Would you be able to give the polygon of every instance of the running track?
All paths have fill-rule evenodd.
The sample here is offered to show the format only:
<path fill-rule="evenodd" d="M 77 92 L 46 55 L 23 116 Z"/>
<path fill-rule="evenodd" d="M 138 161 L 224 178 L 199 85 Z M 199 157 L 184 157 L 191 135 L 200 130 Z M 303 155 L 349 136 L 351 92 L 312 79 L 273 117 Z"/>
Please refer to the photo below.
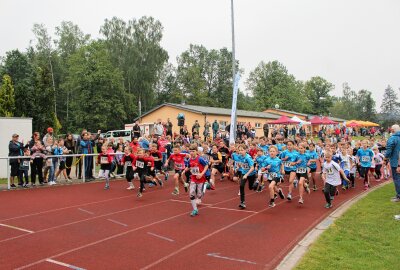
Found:
<path fill-rule="evenodd" d="M 249 192 L 246 187 L 246 211 L 238 210 L 238 186 L 230 181 L 218 182 L 216 191 L 208 191 L 199 210 L 200 215 L 194 218 L 189 217 L 191 207 L 187 194 L 181 191 L 181 195 L 172 197 L 172 181 L 170 180 L 162 189 L 158 187 L 148 188 L 141 199 L 136 197 L 136 191 L 129 191 L 125 189 L 127 185 L 125 181 L 112 181 L 110 191 L 103 191 L 103 183 L 94 183 L 0 192 L 0 269 L 174 269 L 273 269 L 305 234 L 334 210 L 339 205 L 363 191 L 359 179 L 357 188 L 342 192 L 334 201 L 334 207 L 329 210 L 324 208 L 324 197 L 320 189 L 305 196 L 305 205 L 299 205 L 296 191 L 293 201 L 289 202 L 278 199 L 276 208 L 268 208 L 269 197 L 265 191 L 261 193 Z M 284 183 L 284 192 L 287 192 L 287 183 Z M 373 179 L 371 185 L 378 184 Z"/>

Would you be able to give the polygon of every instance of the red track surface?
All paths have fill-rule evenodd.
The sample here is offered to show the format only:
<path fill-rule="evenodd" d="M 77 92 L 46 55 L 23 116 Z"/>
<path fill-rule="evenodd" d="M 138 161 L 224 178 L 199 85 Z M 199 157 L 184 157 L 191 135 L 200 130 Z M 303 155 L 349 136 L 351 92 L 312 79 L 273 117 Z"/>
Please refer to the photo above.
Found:
<path fill-rule="evenodd" d="M 86 269 L 264 269 L 273 269 L 304 235 L 338 206 L 363 191 L 359 180 L 357 188 L 342 192 L 334 201 L 334 208 L 328 211 L 324 207 L 324 197 L 320 190 L 305 196 L 305 205 L 297 204 L 297 191 L 292 202 L 278 200 L 275 208 L 268 208 L 269 197 L 266 192 L 258 193 L 246 191 L 247 211 L 242 211 L 237 208 L 239 201 L 237 185 L 228 181 L 217 183 L 217 191 L 208 191 L 199 210 L 200 215 L 194 218 L 188 216 L 191 210 L 188 195 L 184 193 L 176 197 L 171 195 L 172 185 L 170 180 L 162 189 L 158 187 L 148 188 L 141 199 L 136 197 L 136 191 L 129 191 L 125 189 L 127 185 L 125 181 L 116 181 L 111 183 L 111 190 L 103 191 L 103 183 L 97 183 L 5 192 L 0 193 L 0 223 L 17 228 L 0 226 L 0 269 L 66 269 L 68 265 Z M 285 195 L 287 190 L 285 182 Z"/>

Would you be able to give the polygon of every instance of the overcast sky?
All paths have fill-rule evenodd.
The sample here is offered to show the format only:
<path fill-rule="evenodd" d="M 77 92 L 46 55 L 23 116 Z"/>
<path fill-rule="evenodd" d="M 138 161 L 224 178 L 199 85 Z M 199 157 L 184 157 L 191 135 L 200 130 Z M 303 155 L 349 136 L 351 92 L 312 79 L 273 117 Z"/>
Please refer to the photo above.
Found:
<path fill-rule="evenodd" d="M 254 69 L 261 60 L 267 61 L 276 60 L 282 62 L 297 79 L 304 80 L 319 75 L 336 85 L 333 95 L 341 95 L 342 83 L 347 81 L 354 90 L 366 89 L 372 92 L 379 108 L 384 90 L 388 84 L 397 89 L 400 85 L 400 0 L 235 0 L 236 56 L 245 72 L 241 86 L 246 79 L 250 71 Z M 175 63 L 176 57 L 189 47 L 189 43 L 205 45 L 208 49 L 226 47 L 231 48 L 230 0 L 85 0 L 0 0 L 0 56 L 4 56 L 5 52 L 16 48 L 24 50 L 33 36 L 31 29 L 34 23 L 44 23 L 54 36 L 54 29 L 62 20 L 74 22 L 85 32 L 96 38 L 104 19 L 116 16 L 125 20 L 147 16 L 152 16 L 161 21 L 164 27 L 163 47 L 168 51 L 171 62 Z"/>

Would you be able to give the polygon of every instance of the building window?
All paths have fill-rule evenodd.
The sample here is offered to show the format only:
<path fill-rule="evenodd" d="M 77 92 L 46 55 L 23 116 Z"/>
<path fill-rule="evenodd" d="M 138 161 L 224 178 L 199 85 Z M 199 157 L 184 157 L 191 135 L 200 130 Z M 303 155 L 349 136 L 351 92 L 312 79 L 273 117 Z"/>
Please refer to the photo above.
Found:
<path fill-rule="evenodd" d="M 227 125 L 227 121 L 219 121 L 221 131 L 222 129 L 224 132 Z"/>
<path fill-rule="evenodd" d="M 261 128 L 261 123 L 255 123 L 255 128 Z"/>

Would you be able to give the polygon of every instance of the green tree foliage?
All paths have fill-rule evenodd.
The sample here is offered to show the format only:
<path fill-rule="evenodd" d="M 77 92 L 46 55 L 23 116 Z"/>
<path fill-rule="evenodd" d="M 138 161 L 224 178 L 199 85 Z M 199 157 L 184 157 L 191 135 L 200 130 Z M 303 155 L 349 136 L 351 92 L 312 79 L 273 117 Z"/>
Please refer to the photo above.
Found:
<path fill-rule="evenodd" d="M 159 81 L 159 75 L 168 59 L 168 55 L 161 45 L 163 28 L 160 22 L 151 17 L 143 17 L 138 20 L 134 19 L 126 22 L 118 18 L 114 17 L 110 20 L 106 20 L 101 28 L 100 32 L 104 37 L 105 43 L 111 57 L 112 63 L 121 70 L 124 78 L 123 82 L 125 87 L 131 95 L 141 99 L 144 111 L 151 109 L 155 104 L 155 98 L 154 89 Z"/>
<path fill-rule="evenodd" d="M 15 102 L 17 105 L 17 109 L 15 112 L 14 116 L 19 117 L 24 117 L 30 116 L 34 106 L 35 105 L 33 101 L 35 97 L 34 93 L 35 85 L 35 77 L 33 68 L 30 60 L 26 54 L 22 53 L 18 50 L 14 50 L 6 53 L 2 74 L 7 74 L 11 77 L 14 84 L 15 96 Z"/>
<path fill-rule="evenodd" d="M 384 92 L 383 100 L 380 108 L 384 126 L 388 126 L 393 124 L 400 119 L 400 103 L 399 103 L 397 94 L 393 88 L 389 85 L 388 86 Z"/>
<path fill-rule="evenodd" d="M 15 105 L 15 101 L 14 88 L 12 84 L 11 77 L 8 75 L 4 75 L 2 78 L 2 84 L 0 90 L 0 116 L 12 117 L 13 116 L 16 109 Z"/>
<path fill-rule="evenodd" d="M 321 77 L 317 76 L 318 77 L 313 77 L 308 81 L 304 85 L 305 96 L 307 100 L 307 104 L 310 106 L 305 108 L 305 112 L 316 115 L 325 115 L 329 113 L 329 108 L 333 105 L 330 93 L 333 90 L 334 86 L 326 80 Z"/>
<path fill-rule="evenodd" d="M 283 109 L 291 110 L 301 112 L 304 110 L 305 104 L 304 100 L 298 98 L 305 96 L 302 83 L 296 80 L 294 76 L 289 73 L 284 65 L 277 61 L 267 62 L 269 63 L 262 62 L 251 72 L 246 83 L 248 91 L 249 89 L 255 98 L 255 108 L 258 110 L 264 110 L 278 104 L 282 110 Z"/>
<path fill-rule="evenodd" d="M 82 47 L 68 59 L 69 72 L 66 81 L 66 86 L 71 90 L 70 106 L 71 114 L 67 129 L 75 131 L 85 127 L 91 130 L 104 129 L 120 129 L 128 119 L 127 109 L 124 106 L 132 104 L 124 89 L 122 72 L 112 64 L 110 55 L 104 43 L 100 41 L 94 41 L 88 45 Z"/>
<path fill-rule="evenodd" d="M 376 111 L 375 107 L 376 103 L 372 96 L 371 92 L 367 90 L 361 90 L 357 92 L 351 89 L 347 83 L 343 83 L 343 93 L 342 97 L 336 98 L 333 99 L 333 105 L 330 109 L 332 116 L 333 116 L 349 120 L 357 120 L 376 121 Z"/>
<path fill-rule="evenodd" d="M 230 108 L 232 100 L 232 62 L 232 54 L 225 48 L 218 50 L 208 50 L 203 45 L 190 45 L 188 50 L 182 53 L 177 59 L 178 65 L 176 74 L 178 83 L 183 95 L 182 100 L 190 104 L 204 105 Z M 238 61 L 237 66 L 238 71 Z"/>

